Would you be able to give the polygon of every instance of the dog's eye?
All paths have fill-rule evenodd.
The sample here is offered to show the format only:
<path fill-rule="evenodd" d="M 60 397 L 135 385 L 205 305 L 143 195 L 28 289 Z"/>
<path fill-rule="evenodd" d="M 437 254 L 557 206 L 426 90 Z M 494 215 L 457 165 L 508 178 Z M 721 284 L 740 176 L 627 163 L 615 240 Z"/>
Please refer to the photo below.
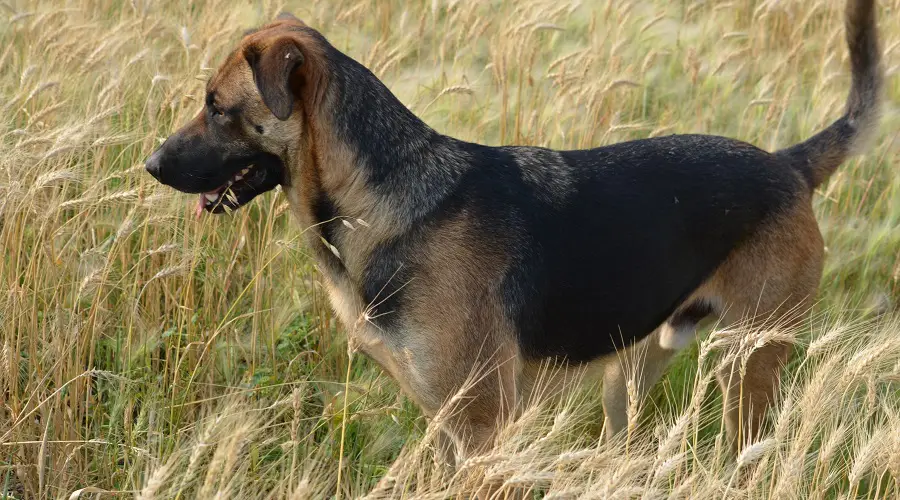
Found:
<path fill-rule="evenodd" d="M 255 125 L 254 128 L 258 134 L 263 134 L 264 130 L 262 126 L 258 125 Z"/>

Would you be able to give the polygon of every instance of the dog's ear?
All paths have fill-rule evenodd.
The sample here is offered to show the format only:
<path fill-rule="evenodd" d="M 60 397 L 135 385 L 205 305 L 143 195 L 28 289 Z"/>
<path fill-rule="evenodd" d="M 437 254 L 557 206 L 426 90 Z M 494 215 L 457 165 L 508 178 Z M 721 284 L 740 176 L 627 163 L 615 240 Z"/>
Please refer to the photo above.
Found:
<path fill-rule="evenodd" d="M 263 47 L 252 45 L 245 48 L 244 55 L 251 68 L 254 80 L 264 103 L 279 120 L 286 120 L 292 113 L 296 98 L 291 81 L 294 73 L 304 62 L 304 57 L 297 40 L 288 36 L 277 39 Z"/>

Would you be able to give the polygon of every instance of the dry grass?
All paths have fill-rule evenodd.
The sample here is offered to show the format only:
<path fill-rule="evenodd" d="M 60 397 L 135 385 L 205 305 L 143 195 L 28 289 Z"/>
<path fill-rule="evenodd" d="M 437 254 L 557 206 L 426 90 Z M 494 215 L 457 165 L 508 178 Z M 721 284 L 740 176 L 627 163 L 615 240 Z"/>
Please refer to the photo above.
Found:
<path fill-rule="evenodd" d="M 173 128 L 195 112 L 205 78 L 244 30 L 274 17 L 281 4 L 83 0 L 63 2 L 0 0 L 0 373 L 0 492 L 18 498 L 111 498 L 110 492 L 146 498 L 311 498 L 364 495 L 390 467 L 395 483 L 380 495 L 437 498 L 465 493 L 485 484 L 540 492 L 548 497 L 895 497 L 900 495 L 900 323 L 900 173 L 897 168 L 900 86 L 900 1 L 880 1 L 888 99 L 881 135 L 869 155 L 844 165 L 815 201 L 829 251 L 817 318 L 801 331 L 784 332 L 800 345 L 769 433 L 735 457 L 725 454 L 710 377 L 715 365 L 746 354 L 734 344 L 734 332 L 714 332 L 681 356 L 655 394 L 634 413 L 638 429 L 624 443 L 599 444 L 597 388 L 584 388 L 560 405 L 535 405 L 504 429 L 495 449 L 450 475 L 434 462 L 430 448 L 434 434 L 386 376 L 361 356 L 348 359 L 345 338 L 333 320 L 280 193 L 266 195 L 232 216 L 190 218 L 192 200 L 158 185 L 142 171 L 141 161 Z M 408 106 L 443 133 L 491 144 L 521 143 L 571 148 L 676 132 L 703 132 L 737 137 L 773 149 L 806 137 L 839 115 L 849 84 L 839 1 L 633 2 L 429 2 L 411 6 L 391 1 L 313 0 L 287 6 L 382 78 Z"/>

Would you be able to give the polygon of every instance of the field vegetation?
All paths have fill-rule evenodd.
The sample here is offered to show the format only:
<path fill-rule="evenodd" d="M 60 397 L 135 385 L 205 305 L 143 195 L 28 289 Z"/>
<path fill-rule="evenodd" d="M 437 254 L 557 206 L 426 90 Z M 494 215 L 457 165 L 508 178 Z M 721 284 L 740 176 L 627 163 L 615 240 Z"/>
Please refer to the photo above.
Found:
<path fill-rule="evenodd" d="M 495 448 L 449 472 L 433 461 L 434 426 L 430 427 L 389 377 L 359 353 L 349 353 L 343 327 L 336 322 L 282 193 L 269 193 L 233 215 L 193 217 L 194 198 L 158 185 L 143 169 L 142 160 L 172 131 L 200 109 L 205 80 L 247 29 L 269 21 L 282 9 L 292 11 L 378 75 L 417 115 L 442 133 L 482 143 L 580 148 L 663 134 L 697 132 L 733 136 L 772 150 L 805 139 L 840 115 L 850 83 L 840 0 L 457 1 L 325 0 L 279 2 L 66 0 L 1 0 L 0 16 L 0 498 L 283 498 L 372 497 L 439 498 L 462 496 L 487 483 L 500 488 L 496 499 L 517 488 L 542 498 L 897 498 L 900 494 L 900 97 L 900 0 L 878 2 L 886 76 L 885 113 L 877 140 L 867 155 L 850 160 L 819 192 L 814 205 L 827 246 L 827 260 L 816 310 L 801 329 L 751 332 L 713 328 L 679 357 L 647 401 L 634 403 L 630 434 L 618 442 L 604 443 L 597 386 L 580 387 L 563 403 L 536 402 L 502 430 Z M 769 432 L 734 457 L 724 444 L 713 372 L 717 364 L 741 358 L 770 337 L 797 343 Z M 388 488 L 372 490 L 389 469 L 396 479 Z"/>

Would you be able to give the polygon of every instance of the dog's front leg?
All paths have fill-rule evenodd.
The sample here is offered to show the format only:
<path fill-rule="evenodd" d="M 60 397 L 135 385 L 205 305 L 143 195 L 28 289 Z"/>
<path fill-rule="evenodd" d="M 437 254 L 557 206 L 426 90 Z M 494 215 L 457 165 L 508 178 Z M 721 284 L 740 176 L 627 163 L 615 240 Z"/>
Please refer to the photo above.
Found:
<path fill-rule="evenodd" d="M 511 354 L 517 352 L 513 344 L 496 346 L 497 340 L 490 338 L 493 348 L 457 345 L 457 351 L 434 352 L 432 342 L 421 342 L 407 345 L 401 360 L 396 364 L 396 377 L 401 386 L 419 405 L 430 422 L 423 442 L 406 448 L 368 496 L 370 498 L 386 498 L 408 487 L 408 482 L 417 480 L 415 468 L 423 466 L 423 445 L 433 448 L 432 486 L 442 487 L 448 475 L 470 473 L 459 467 L 476 467 L 477 457 L 490 450 L 499 429 L 514 410 L 517 400 L 517 358 Z M 479 351 L 492 353 L 488 355 L 478 355 Z M 413 488 L 429 488 L 422 484 Z"/>

